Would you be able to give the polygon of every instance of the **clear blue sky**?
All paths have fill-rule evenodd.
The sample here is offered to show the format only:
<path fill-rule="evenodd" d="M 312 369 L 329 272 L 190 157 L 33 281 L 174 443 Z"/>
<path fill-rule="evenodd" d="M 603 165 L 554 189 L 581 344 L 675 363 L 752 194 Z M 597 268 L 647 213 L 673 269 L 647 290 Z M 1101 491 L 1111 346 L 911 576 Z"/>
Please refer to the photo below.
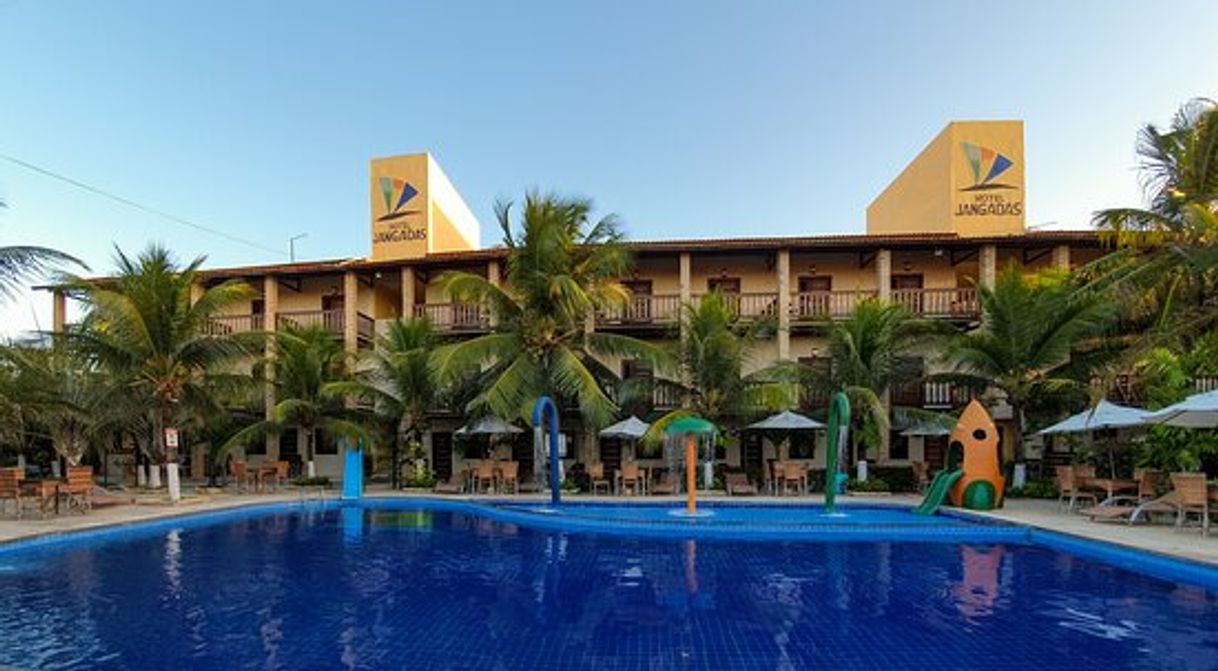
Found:
<path fill-rule="evenodd" d="M 367 161 L 373 156 L 432 150 L 483 223 L 483 243 L 497 242 L 490 206 L 535 186 L 593 197 L 603 210 L 620 213 L 635 239 L 862 232 L 866 204 L 951 119 L 1018 118 L 1025 119 L 1029 224 L 1083 227 L 1093 209 L 1138 201 L 1133 140 L 1141 123 L 1167 121 L 1179 104 L 1194 96 L 1218 96 L 1218 72 L 1209 48 L 1218 13 L 1215 2 L 620 2 L 343 2 L 0 0 L 0 151 L 282 252 L 245 247 L 118 205 L 0 161 L 0 242 L 51 245 L 85 258 L 97 271 L 109 271 L 112 245 L 135 251 L 154 240 L 170 244 L 183 258 L 206 253 L 212 266 L 285 260 L 288 236 L 308 233 L 297 249 L 304 259 L 368 254 Z M 32 306 L 49 326 L 49 299 L 41 297 L 0 309 L 6 330 L 33 326 Z"/>

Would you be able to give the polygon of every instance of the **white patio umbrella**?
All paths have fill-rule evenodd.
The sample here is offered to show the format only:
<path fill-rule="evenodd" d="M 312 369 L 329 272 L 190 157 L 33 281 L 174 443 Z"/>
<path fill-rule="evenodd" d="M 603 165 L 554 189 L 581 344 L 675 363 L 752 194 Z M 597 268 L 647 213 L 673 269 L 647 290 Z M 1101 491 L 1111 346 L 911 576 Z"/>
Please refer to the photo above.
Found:
<path fill-rule="evenodd" d="M 1081 412 L 1038 432 L 1039 436 L 1064 433 L 1088 433 L 1099 430 L 1130 428 L 1144 426 L 1147 418 L 1151 413 L 1143 409 L 1115 404 L 1102 399 L 1095 407 Z M 1110 443 L 1109 447 L 1110 475 L 1115 478 L 1115 457 L 1113 449 Z"/>
<path fill-rule="evenodd" d="M 1146 423 L 1146 419 L 1151 413 L 1143 409 L 1115 404 L 1102 399 L 1095 408 L 1081 412 L 1038 432 L 1041 435 L 1087 432 L 1098 430 L 1126 428 L 1140 426 Z"/>
<path fill-rule="evenodd" d="M 522 433 L 523 430 L 498 417 L 492 416 L 485 416 L 456 430 L 455 435 L 463 436 L 478 435 L 497 435 Z"/>
<path fill-rule="evenodd" d="M 1150 424 L 1164 424 L 1175 426 L 1194 428 L 1218 428 L 1218 390 L 1193 395 L 1180 402 L 1150 414 L 1146 418 L 1146 422 Z"/>
<path fill-rule="evenodd" d="M 789 448 L 790 433 L 801 431 L 812 431 L 825 428 L 824 424 L 806 416 L 790 411 L 784 411 L 744 427 L 750 430 L 758 430 L 771 432 L 780 435 Z"/>
<path fill-rule="evenodd" d="M 642 438 L 651 426 L 649 424 L 632 415 L 628 418 L 603 429 L 599 432 L 599 436 L 605 438 L 612 438 L 628 440 L 637 440 Z"/>

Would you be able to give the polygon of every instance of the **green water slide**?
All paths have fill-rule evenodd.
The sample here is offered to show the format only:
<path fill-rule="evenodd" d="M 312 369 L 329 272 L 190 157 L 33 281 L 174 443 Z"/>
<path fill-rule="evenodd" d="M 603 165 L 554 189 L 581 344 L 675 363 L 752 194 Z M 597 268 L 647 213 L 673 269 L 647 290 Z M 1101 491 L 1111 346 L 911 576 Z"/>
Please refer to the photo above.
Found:
<path fill-rule="evenodd" d="M 930 515 L 935 514 L 947 497 L 951 489 L 960 479 L 964 475 L 962 470 L 945 471 L 938 472 L 932 482 L 921 505 L 912 511 L 917 514 Z"/>

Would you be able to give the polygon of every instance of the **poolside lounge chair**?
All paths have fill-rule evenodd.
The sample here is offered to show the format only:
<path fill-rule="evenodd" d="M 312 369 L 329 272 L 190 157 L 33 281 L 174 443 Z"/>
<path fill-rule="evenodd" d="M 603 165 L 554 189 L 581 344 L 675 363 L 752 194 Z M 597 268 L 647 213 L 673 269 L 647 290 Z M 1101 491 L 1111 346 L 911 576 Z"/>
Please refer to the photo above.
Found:
<path fill-rule="evenodd" d="M 24 469 L 17 467 L 11 468 L 0 468 L 0 506 L 6 506 L 5 501 L 12 500 L 15 505 L 15 515 L 20 518 L 23 512 L 23 503 L 21 483 L 24 477 Z M 5 509 L 0 507 L 0 513 Z"/>
<path fill-rule="evenodd" d="M 455 473 L 446 481 L 437 482 L 433 489 L 434 493 L 449 494 L 460 494 L 464 493 L 464 475 L 459 473 Z"/>
<path fill-rule="evenodd" d="M 664 477 L 652 487 L 652 493 L 658 495 L 674 495 L 678 493 L 679 486 L 678 477 L 675 473 L 670 471 L 665 473 Z"/>
<path fill-rule="evenodd" d="M 750 483 L 745 473 L 737 473 L 730 472 L 725 474 L 725 484 L 726 492 L 729 496 L 744 495 L 755 495 L 759 493 L 757 487 Z"/>
<path fill-rule="evenodd" d="M 605 464 L 602 462 L 593 464 L 588 467 L 588 472 L 592 494 L 596 495 L 599 489 L 603 488 L 606 495 L 610 495 L 612 488 L 612 481 L 605 476 Z"/>
<path fill-rule="evenodd" d="M 1124 497 L 1080 510 L 1080 514 L 1087 516 L 1092 521 L 1122 521 L 1130 524 L 1147 520 L 1149 515 L 1157 514 L 1168 515 L 1173 515 L 1177 513 L 1178 508 L 1177 504 L 1178 494 L 1173 491 L 1163 496 L 1144 501 L 1137 501 L 1130 497 Z"/>
<path fill-rule="evenodd" d="M 1202 535 L 1208 535 L 1210 524 L 1210 507 L 1206 477 L 1205 473 L 1173 473 L 1171 477 L 1172 485 L 1177 495 L 1177 515 L 1176 524 L 1177 528 L 1182 527 L 1188 515 L 1193 514 L 1198 515 L 1201 525 Z"/>
<path fill-rule="evenodd" d="M 65 496 L 69 507 L 84 513 L 92 509 L 92 491 L 94 487 L 92 466 L 69 466 L 67 470 L 67 478 L 65 483 L 60 486 L 60 493 Z"/>
<path fill-rule="evenodd" d="M 1076 503 L 1079 499 L 1090 499 L 1093 506 L 1098 505 L 1098 500 L 1093 492 L 1083 489 L 1079 480 L 1078 472 L 1074 466 L 1057 466 L 1056 472 L 1059 490 L 1059 505 L 1064 501 L 1068 500 L 1067 511 L 1073 511 Z"/>

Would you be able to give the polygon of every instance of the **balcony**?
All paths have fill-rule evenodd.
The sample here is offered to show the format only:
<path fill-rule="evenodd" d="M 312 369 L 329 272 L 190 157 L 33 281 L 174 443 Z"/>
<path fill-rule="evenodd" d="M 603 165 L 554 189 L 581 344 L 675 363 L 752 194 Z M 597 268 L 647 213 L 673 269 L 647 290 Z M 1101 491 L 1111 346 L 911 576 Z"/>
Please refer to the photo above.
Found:
<path fill-rule="evenodd" d="M 878 293 L 873 290 L 847 290 L 845 291 L 818 291 L 798 293 L 793 296 L 790 306 L 791 320 L 798 322 L 807 322 L 849 318 L 854 312 L 856 307 L 861 301 L 878 297 Z"/>
<path fill-rule="evenodd" d="M 225 315 L 212 318 L 209 322 L 206 331 L 208 335 L 217 336 L 225 336 L 243 333 L 264 331 L 265 325 L 265 319 L 263 314 L 240 314 L 238 315 Z"/>
<path fill-rule="evenodd" d="M 647 295 L 639 294 L 631 297 L 625 306 L 607 309 L 597 314 L 596 323 L 598 327 L 626 329 L 644 327 L 669 325 L 678 323 L 681 303 L 679 295 Z"/>
<path fill-rule="evenodd" d="M 915 315 L 927 318 L 973 320 L 980 318 L 980 308 L 975 288 L 930 288 L 892 290 L 892 301 L 905 307 Z"/>
<path fill-rule="evenodd" d="M 951 382 L 933 381 L 926 381 L 896 385 L 891 389 L 890 398 L 891 405 L 932 410 L 946 410 L 963 406 L 977 395 L 977 390 Z"/>
<path fill-rule="evenodd" d="M 340 338 L 344 337 L 345 325 L 345 317 L 344 310 L 304 310 L 282 311 L 277 314 L 277 328 L 293 327 L 298 328 L 322 328 Z M 357 313 L 356 335 L 359 345 L 368 345 L 373 341 L 375 334 L 375 321 L 370 317 L 362 313 Z"/>
<path fill-rule="evenodd" d="M 488 308 L 484 304 L 456 302 L 450 303 L 419 304 L 414 306 L 414 318 L 426 318 L 436 330 L 445 332 L 460 333 L 476 333 L 489 331 L 490 325 L 490 316 Z"/>

